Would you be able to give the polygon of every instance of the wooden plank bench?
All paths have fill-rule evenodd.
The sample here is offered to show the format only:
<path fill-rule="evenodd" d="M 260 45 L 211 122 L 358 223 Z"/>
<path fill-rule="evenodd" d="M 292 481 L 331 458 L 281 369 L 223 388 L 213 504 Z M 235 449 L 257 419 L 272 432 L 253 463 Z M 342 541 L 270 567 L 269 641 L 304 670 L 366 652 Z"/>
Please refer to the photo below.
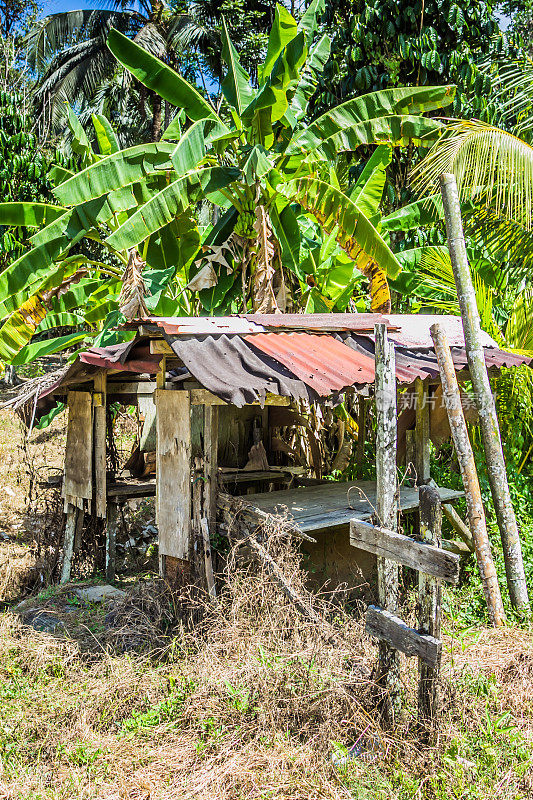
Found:
<path fill-rule="evenodd" d="M 264 492 L 237 498 L 240 507 L 244 503 L 248 514 L 258 511 L 258 522 L 267 514 L 287 516 L 294 527 L 299 529 L 304 533 L 310 533 L 341 526 L 348 526 L 352 518 L 364 521 L 370 520 L 375 513 L 376 503 L 376 483 L 372 481 L 333 482 L 324 484 L 272 492 Z M 418 488 L 400 487 L 399 507 L 402 512 L 418 508 L 419 504 Z M 445 488 L 438 488 L 441 501 L 449 503 L 463 496 L 463 492 Z"/>

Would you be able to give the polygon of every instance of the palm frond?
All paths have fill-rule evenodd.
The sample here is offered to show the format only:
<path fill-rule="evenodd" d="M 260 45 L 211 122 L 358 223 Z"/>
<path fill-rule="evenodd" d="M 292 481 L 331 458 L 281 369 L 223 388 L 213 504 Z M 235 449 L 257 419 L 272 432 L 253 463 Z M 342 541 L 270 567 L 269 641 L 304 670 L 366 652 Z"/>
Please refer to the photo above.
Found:
<path fill-rule="evenodd" d="M 36 23 L 26 38 L 26 42 L 29 66 L 39 74 L 43 73 L 49 65 L 50 61 L 56 54 L 86 38 L 92 38 L 99 35 L 105 37 L 111 27 L 117 27 L 121 30 L 127 29 L 136 17 L 134 13 L 126 10 L 118 12 L 105 9 L 82 9 L 49 15 Z"/>
<path fill-rule="evenodd" d="M 521 136 L 533 130 L 533 61 L 525 55 L 524 57 L 498 65 L 497 73 L 491 76 L 495 96 L 501 107 L 500 114 L 503 126 L 511 126 L 515 134 Z M 486 71 L 490 69 L 489 64 Z"/>
<path fill-rule="evenodd" d="M 533 352 L 533 289 L 529 288 L 523 292 L 517 300 L 508 321 L 505 331 L 505 338 L 510 346 L 521 351 Z"/>
<path fill-rule="evenodd" d="M 412 173 L 412 182 L 415 190 L 423 194 L 431 194 L 438 190 L 438 178 L 443 173 L 455 173 L 462 200 L 482 204 L 492 209 L 496 215 L 519 222 L 527 231 L 533 229 L 533 148 L 523 140 L 501 129 L 479 121 L 455 121 L 448 125 L 445 133 Z"/>
<path fill-rule="evenodd" d="M 486 252 L 491 260 L 498 265 L 498 270 L 501 280 L 500 288 L 503 289 L 508 280 L 515 285 L 529 278 L 533 273 L 533 231 L 526 229 L 520 222 L 516 222 L 497 215 L 490 209 L 485 209 L 481 212 L 467 211 L 463 216 L 464 221 L 465 233 L 470 244 L 473 248 Z"/>
<path fill-rule="evenodd" d="M 161 59 L 165 57 L 167 50 L 167 43 L 161 33 L 156 26 L 150 22 L 143 26 L 135 36 L 133 40 L 151 54 Z"/>

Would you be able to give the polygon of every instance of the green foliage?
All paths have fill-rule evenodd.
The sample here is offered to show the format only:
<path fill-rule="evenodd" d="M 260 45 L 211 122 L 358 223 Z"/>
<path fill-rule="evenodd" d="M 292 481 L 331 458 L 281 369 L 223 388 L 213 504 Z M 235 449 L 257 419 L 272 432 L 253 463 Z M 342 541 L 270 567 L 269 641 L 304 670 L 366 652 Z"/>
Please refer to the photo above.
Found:
<path fill-rule="evenodd" d="M 331 57 L 321 78 L 316 104 L 319 108 L 329 107 L 343 98 L 359 93 L 400 85 L 434 85 L 452 83 L 459 85 L 452 113 L 466 116 L 474 112 L 478 117 L 491 111 L 486 97 L 490 82 L 478 67 L 479 58 L 501 54 L 504 45 L 491 2 L 444 0 L 407 0 L 375 0 L 367 1 L 327 0 L 323 22 L 333 33 Z"/>
<path fill-rule="evenodd" d="M 32 129 L 31 120 L 26 108 L 26 99 L 25 94 L 0 90 L 0 195 L 2 199 L 0 206 L 0 271 L 14 257 L 22 252 L 27 236 L 27 228 L 42 224 L 46 220 L 44 207 L 36 204 L 52 200 L 51 185 L 48 174 L 54 156 L 63 164 L 64 160 L 59 152 L 54 153 L 48 148 L 43 148 Z M 32 205 L 25 206 L 26 214 L 17 213 L 17 218 L 7 218 L 7 203 L 18 202 L 21 210 L 20 201 L 24 201 Z"/>

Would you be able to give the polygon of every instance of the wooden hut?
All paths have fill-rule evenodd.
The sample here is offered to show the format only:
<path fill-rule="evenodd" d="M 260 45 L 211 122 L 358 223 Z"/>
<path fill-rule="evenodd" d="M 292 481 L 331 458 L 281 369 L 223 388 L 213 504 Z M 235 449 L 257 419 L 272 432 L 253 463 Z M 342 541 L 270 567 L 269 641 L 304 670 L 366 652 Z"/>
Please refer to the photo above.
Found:
<path fill-rule="evenodd" d="M 75 537 L 87 512 L 107 520 L 106 569 L 108 579 L 114 576 L 117 505 L 130 498 L 155 496 L 161 575 L 171 580 L 187 580 L 191 566 L 217 527 L 227 534 L 230 520 L 237 518 L 241 526 L 252 526 L 274 516 L 300 539 L 319 580 L 329 577 L 353 583 L 356 572 L 371 582 L 375 559 L 350 546 L 349 520 L 371 520 L 376 508 L 375 484 L 370 481 L 323 481 L 315 442 L 301 408 L 331 408 L 356 395 L 365 401 L 372 396 L 375 376 L 375 323 L 384 323 L 396 354 L 396 380 L 401 399 L 398 421 L 399 452 L 416 465 L 416 481 L 399 487 L 398 505 L 403 512 L 418 508 L 418 484 L 429 482 L 429 439 L 442 440 L 448 433 L 445 408 L 439 400 L 439 370 L 429 330 L 434 321 L 445 327 L 459 380 L 468 380 L 467 363 L 460 317 L 362 314 L 253 315 L 199 318 L 148 318 L 123 325 L 134 337 L 126 343 L 87 350 L 62 372 L 24 396 L 27 420 L 34 422 L 60 400 L 68 404 L 68 425 L 63 484 L 66 524 L 62 579 L 68 581 Z M 106 465 L 106 408 L 115 402 L 138 405 L 144 420 L 138 453 L 155 451 L 155 474 L 138 477 L 110 476 Z M 312 469 L 305 471 L 291 465 L 290 448 L 282 433 L 295 425 L 307 433 Z M 524 358 L 501 350 L 489 336 L 483 335 L 487 366 L 494 370 L 523 363 Z M 448 505 L 462 493 L 440 486 L 441 500 Z M 360 439 L 365 416 L 359 417 Z"/>

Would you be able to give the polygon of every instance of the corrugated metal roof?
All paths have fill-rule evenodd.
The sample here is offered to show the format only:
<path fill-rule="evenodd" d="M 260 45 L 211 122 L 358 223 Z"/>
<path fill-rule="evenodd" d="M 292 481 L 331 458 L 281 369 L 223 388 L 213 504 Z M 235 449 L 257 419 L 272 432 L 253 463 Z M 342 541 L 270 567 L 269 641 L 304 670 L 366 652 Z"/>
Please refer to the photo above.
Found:
<path fill-rule="evenodd" d="M 220 334 L 235 335 L 259 332 L 265 331 L 263 326 L 240 316 L 222 316 L 220 317 L 148 317 L 125 323 L 119 327 L 123 329 L 136 329 L 142 326 L 149 327 L 153 326 L 170 335 L 213 335 Z"/>
<path fill-rule="evenodd" d="M 278 329 L 267 331 L 253 320 L 234 317 L 178 320 L 165 318 L 149 318 L 155 334 L 160 331 L 192 376 L 203 386 L 227 402 L 238 406 L 264 399 L 267 392 L 297 399 L 316 400 L 329 397 L 331 402 L 337 402 L 339 393 L 351 387 L 367 395 L 375 380 L 374 337 L 368 331 L 347 329 L 320 332 L 285 331 Z M 61 387 L 90 380 L 97 368 L 128 372 L 155 373 L 161 356 L 152 355 L 146 335 L 133 341 L 103 348 L 94 348 L 80 355 L 67 372 L 48 392 L 53 392 Z M 435 352 L 424 337 L 431 324 L 443 317 L 422 317 L 422 330 L 402 324 L 402 341 L 409 341 L 409 346 L 396 342 L 396 379 L 401 384 L 412 384 L 416 378 L 439 378 L 439 371 Z M 514 366 L 531 361 L 526 357 L 505 352 L 494 346 L 484 347 L 487 368 L 492 369 Z M 456 371 L 467 376 L 467 359 L 464 345 L 458 346 L 460 318 L 452 318 L 450 333 L 452 354 Z M 232 334 L 224 332 L 228 318 L 234 325 Z M 400 318 L 392 314 L 389 319 L 395 322 Z M 398 338 L 396 332 L 390 332 L 391 339 Z M 312 315 L 289 315 L 293 318 Z M 277 320 L 286 315 L 275 315 Z"/>
<path fill-rule="evenodd" d="M 374 382 L 374 358 L 354 352 L 340 341 L 329 335 L 316 335 L 305 333 L 264 333 L 243 337 L 247 343 L 279 361 L 321 396 L 326 396 L 352 385 L 362 385 Z"/>
<path fill-rule="evenodd" d="M 438 323 L 445 332 L 450 347 L 464 347 L 464 335 L 461 317 L 453 315 L 393 314 L 388 314 L 383 317 L 399 330 L 390 334 L 391 340 L 400 345 L 416 349 L 424 348 L 433 349 L 433 343 L 430 331 L 432 325 Z M 498 347 L 497 343 L 485 332 L 481 330 L 482 342 L 483 347 Z"/>
<path fill-rule="evenodd" d="M 316 313 L 314 314 L 247 314 L 242 316 L 247 320 L 262 326 L 266 329 L 288 329 L 306 331 L 364 331 L 373 332 L 375 324 L 382 323 L 386 324 L 389 331 L 396 329 L 400 330 L 397 324 L 389 322 L 387 318 L 381 314 L 373 313 Z"/>
<path fill-rule="evenodd" d="M 374 325 L 378 323 L 386 323 L 390 337 L 396 344 L 413 349 L 434 349 L 430 331 L 431 324 L 439 323 L 445 330 L 450 347 L 464 347 L 464 338 L 461 317 L 450 315 L 416 315 L 348 314 L 332 313 L 334 314 L 253 314 L 212 317 L 149 317 L 122 324 L 122 328 L 135 330 L 142 326 L 159 330 L 170 335 L 242 335 L 282 330 L 327 332 L 344 331 L 365 334 L 373 336 Z M 483 347 L 497 347 L 497 343 L 486 333 L 482 332 Z"/>
<path fill-rule="evenodd" d="M 318 397 L 308 383 L 300 380 L 298 375 L 284 367 L 266 354 L 252 349 L 244 339 L 239 336 L 221 336 L 186 337 L 182 336 L 165 336 L 175 353 L 182 361 L 190 372 L 205 388 L 226 401 L 238 406 L 264 400 L 267 393 L 298 399 L 314 400 Z"/>

